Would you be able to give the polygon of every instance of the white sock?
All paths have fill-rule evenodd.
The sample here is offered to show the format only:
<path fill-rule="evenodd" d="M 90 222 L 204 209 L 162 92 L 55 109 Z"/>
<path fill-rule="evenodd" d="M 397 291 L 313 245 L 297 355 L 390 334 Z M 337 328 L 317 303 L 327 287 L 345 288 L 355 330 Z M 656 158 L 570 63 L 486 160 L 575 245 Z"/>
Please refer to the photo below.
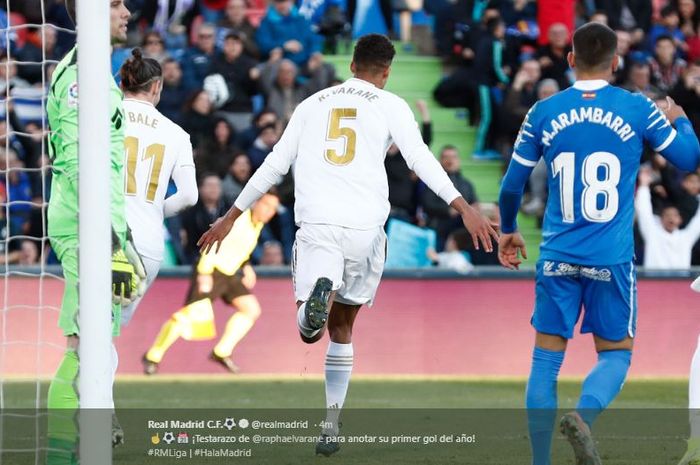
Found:
<path fill-rule="evenodd" d="M 306 320 L 305 311 L 306 302 L 303 302 L 298 309 L 297 318 L 297 323 L 299 331 L 301 334 L 308 338 L 314 337 L 321 329 L 315 329 L 309 328 Z"/>
<path fill-rule="evenodd" d="M 114 344 L 112 344 L 112 372 L 111 383 L 112 387 L 111 396 L 111 407 L 113 411 L 115 407 L 113 397 L 113 387 L 119 362 L 118 353 Z"/>
<path fill-rule="evenodd" d="M 700 438 L 700 336 L 698 342 L 691 364 L 689 383 L 689 406 L 690 428 L 690 438 Z"/>
<path fill-rule="evenodd" d="M 343 406 L 347 392 L 352 370 L 353 362 L 353 348 L 351 343 L 347 344 L 343 344 L 335 343 L 331 341 L 328 347 L 325 366 L 325 382 L 327 411 L 326 426 L 322 432 L 335 437 L 338 433 L 338 422 L 341 410 Z"/>

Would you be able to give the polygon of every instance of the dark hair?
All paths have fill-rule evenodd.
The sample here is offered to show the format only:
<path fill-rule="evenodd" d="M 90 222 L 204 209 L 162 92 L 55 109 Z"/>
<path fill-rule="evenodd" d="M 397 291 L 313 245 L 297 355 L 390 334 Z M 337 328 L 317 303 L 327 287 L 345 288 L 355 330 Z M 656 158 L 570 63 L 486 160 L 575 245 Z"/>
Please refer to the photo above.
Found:
<path fill-rule="evenodd" d="M 576 30 L 573 36 L 573 46 L 576 62 L 576 66 L 583 71 L 601 71 L 609 68 L 616 53 L 617 45 L 617 35 L 612 29 L 605 25 L 600 23 L 587 23 Z"/>
<path fill-rule="evenodd" d="M 361 37 L 355 45 L 353 56 L 353 61 L 357 72 L 367 72 L 371 74 L 378 74 L 382 72 L 390 66 L 395 55 L 395 50 L 393 45 L 389 39 L 385 36 L 380 34 L 368 34 Z"/>
<path fill-rule="evenodd" d="M 679 13 L 673 5 L 669 4 L 662 8 L 660 12 L 660 17 L 665 18 L 674 14 L 680 16 Z"/>
<path fill-rule="evenodd" d="M 505 24 L 501 17 L 500 16 L 498 17 L 494 17 L 490 18 L 486 21 L 485 26 L 489 34 L 493 34 L 498 27 L 502 24 Z"/>
<path fill-rule="evenodd" d="M 163 44 L 164 46 L 164 41 L 162 36 L 161 35 L 158 31 L 153 30 L 144 34 L 141 45 L 142 47 L 147 45 L 147 43 L 150 38 L 154 37 L 160 40 L 162 46 Z"/>
<path fill-rule="evenodd" d="M 125 61 L 120 70 L 121 86 L 124 91 L 132 93 L 146 92 L 154 81 L 162 78 L 162 69 L 160 65 L 156 60 L 149 58 L 144 58 L 140 48 L 133 48 L 131 57 Z"/>
<path fill-rule="evenodd" d="M 452 144 L 446 144 L 441 147 L 439 153 L 441 157 L 445 151 L 452 150 L 456 151 L 458 150 L 456 146 Z"/>
<path fill-rule="evenodd" d="M 655 47 L 660 41 L 664 41 L 666 40 L 671 42 L 674 46 L 675 48 L 675 42 L 674 38 L 670 35 L 666 34 L 662 34 L 655 39 L 654 43 Z"/>
<path fill-rule="evenodd" d="M 277 119 L 277 112 L 276 114 L 275 110 L 270 107 L 266 107 L 264 108 L 254 115 L 253 119 L 253 123 L 255 126 L 259 122 L 263 115 L 268 114 L 274 114 Z"/>
<path fill-rule="evenodd" d="M 70 18 L 74 24 L 77 24 L 76 6 L 75 1 L 76 0 L 65 0 L 65 7 L 68 14 Z"/>

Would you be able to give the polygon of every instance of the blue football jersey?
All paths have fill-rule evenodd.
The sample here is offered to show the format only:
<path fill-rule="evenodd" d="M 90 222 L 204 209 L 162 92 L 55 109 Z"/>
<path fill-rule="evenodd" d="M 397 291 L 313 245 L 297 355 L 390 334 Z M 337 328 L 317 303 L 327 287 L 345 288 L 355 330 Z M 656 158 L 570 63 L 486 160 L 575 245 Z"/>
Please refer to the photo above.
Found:
<path fill-rule="evenodd" d="M 526 166 L 535 166 L 540 157 L 544 158 L 547 169 L 549 193 L 543 224 L 542 258 L 586 265 L 610 265 L 630 262 L 633 258 L 634 192 L 644 141 L 659 153 L 671 143 L 676 135 L 676 131 L 665 116 L 650 99 L 641 94 L 632 93 L 609 85 L 603 81 L 579 81 L 572 87 L 539 102 L 532 107 L 524 121 L 514 147 L 513 160 Z"/>

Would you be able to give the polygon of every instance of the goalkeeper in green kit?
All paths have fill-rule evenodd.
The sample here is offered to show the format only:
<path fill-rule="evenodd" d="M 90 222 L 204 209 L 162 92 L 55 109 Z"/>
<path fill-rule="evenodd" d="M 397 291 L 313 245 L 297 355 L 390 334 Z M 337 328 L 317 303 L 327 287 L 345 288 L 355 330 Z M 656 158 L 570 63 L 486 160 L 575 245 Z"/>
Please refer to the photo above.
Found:
<path fill-rule="evenodd" d="M 48 446 L 47 463 L 51 465 L 76 464 L 78 433 L 74 416 L 79 406 L 76 389 L 79 364 L 78 355 L 79 334 L 78 319 L 78 78 L 76 46 L 63 58 L 54 71 L 47 101 L 47 112 L 51 131 L 49 148 L 53 171 L 53 175 L 48 213 L 48 233 L 51 245 L 62 265 L 65 281 L 65 287 L 58 324 L 67 338 L 66 351 L 48 390 Z M 123 160 L 124 156 L 124 127 L 121 92 L 114 81 L 110 79 L 110 114 L 104 116 L 111 120 L 110 141 L 110 153 L 91 153 L 90 156 L 111 157 L 111 188 L 112 260 L 113 304 L 111 309 L 81 307 L 80 311 L 111 311 L 114 337 L 119 334 L 121 305 L 127 305 L 138 297 L 140 281 L 146 277 L 140 258 L 127 237 L 127 226 L 125 212 Z M 98 0 L 110 2 L 110 34 L 112 43 L 126 41 L 127 23 L 130 13 L 122 0 Z M 123 442 L 123 432 L 113 416 L 113 446 Z M 75 0 L 64 0 L 71 18 L 75 19 Z M 115 373 L 118 359 L 113 345 L 112 369 Z"/>

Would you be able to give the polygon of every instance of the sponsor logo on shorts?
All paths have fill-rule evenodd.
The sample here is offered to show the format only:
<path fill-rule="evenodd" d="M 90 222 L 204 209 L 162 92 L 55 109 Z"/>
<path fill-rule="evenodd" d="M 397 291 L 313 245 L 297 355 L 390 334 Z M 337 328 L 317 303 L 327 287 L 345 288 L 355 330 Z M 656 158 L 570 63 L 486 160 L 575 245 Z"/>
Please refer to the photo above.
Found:
<path fill-rule="evenodd" d="M 606 268 L 600 268 L 585 266 L 574 265 L 566 263 L 558 263 L 551 261 L 545 261 L 543 267 L 544 276 L 553 277 L 569 276 L 582 277 L 592 280 L 610 282 L 611 280 L 612 274 L 610 270 Z"/>

